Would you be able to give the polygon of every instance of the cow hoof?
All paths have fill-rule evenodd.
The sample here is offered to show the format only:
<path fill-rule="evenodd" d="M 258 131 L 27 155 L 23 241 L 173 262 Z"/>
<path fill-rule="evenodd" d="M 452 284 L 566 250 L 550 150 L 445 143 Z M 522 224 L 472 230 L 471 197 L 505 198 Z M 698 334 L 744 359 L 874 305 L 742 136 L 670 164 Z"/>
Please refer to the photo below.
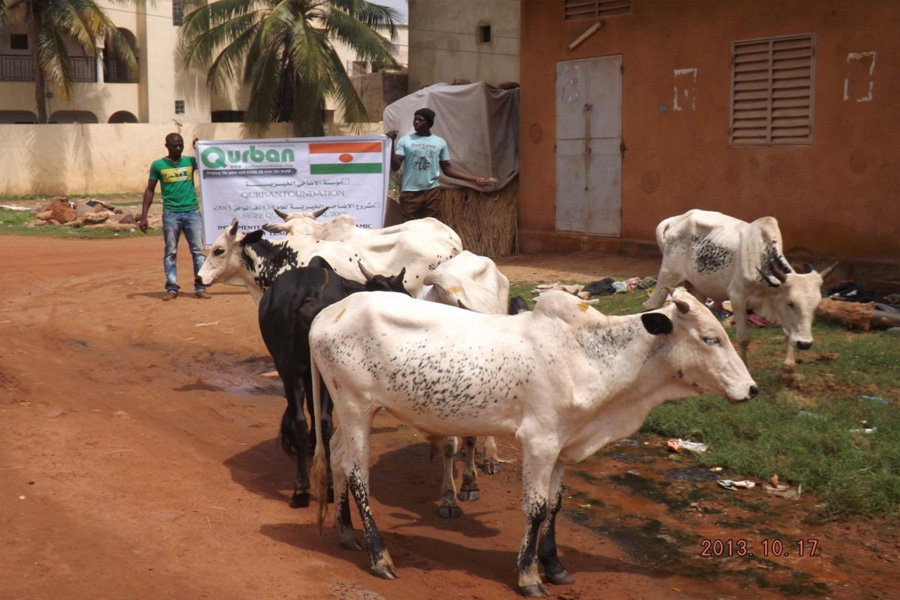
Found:
<path fill-rule="evenodd" d="M 479 490 L 461 490 L 458 494 L 458 500 L 463 501 L 475 501 L 479 499 Z"/>
<path fill-rule="evenodd" d="M 345 539 L 340 540 L 341 547 L 347 550 L 356 551 L 360 551 L 364 549 L 358 540 L 354 537 L 350 537 Z"/>
<path fill-rule="evenodd" d="M 303 493 L 294 493 L 290 501 L 290 508 L 304 508 L 310 506 L 310 495 L 307 491 Z"/>
<path fill-rule="evenodd" d="M 371 573 L 380 578 L 389 580 L 396 579 L 399 577 L 395 570 L 394 566 L 391 562 L 382 560 L 380 563 L 371 567 Z"/>
<path fill-rule="evenodd" d="M 546 580 L 550 583 L 557 585 L 566 585 L 574 583 L 574 579 L 567 571 L 563 570 L 554 574 L 545 574 Z"/>
<path fill-rule="evenodd" d="M 493 475 L 499 473 L 500 471 L 499 463 L 492 461 L 488 461 L 483 464 L 483 470 L 486 474 Z"/>
<path fill-rule="evenodd" d="M 525 586 L 520 588 L 520 591 L 523 596 L 530 597 L 544 597 L 550 595 L 548 591 L 544 585 L 540 584 L 532 585 Z"/>
<path fill-rule="evenodd" d="M 438 514 L 440 518 L 448 519 L 452 519 L 459 518 L 462 514 L 462 510 L 458 506 L 452 505 L 447 506 L 438 506 Z"/>

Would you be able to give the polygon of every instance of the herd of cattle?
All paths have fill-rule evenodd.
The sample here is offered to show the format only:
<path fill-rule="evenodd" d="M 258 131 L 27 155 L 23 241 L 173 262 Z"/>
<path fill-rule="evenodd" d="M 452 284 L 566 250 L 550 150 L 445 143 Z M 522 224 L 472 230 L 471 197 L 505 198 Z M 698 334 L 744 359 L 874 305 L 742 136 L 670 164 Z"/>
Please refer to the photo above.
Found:
<path fill-rule="evenodd" d="M 215 241 L 197 278 L 205 286 L 218 282 L 246 287 L 259 307 L 260 331 L 283 382 L 287 404 L 280 428 L 283 448 L 298 459 L 292 507 L 309 506 L 311 494 L 318 498 L 320 527 L 330 501 L 335 501 L 334 522 L 343 548 L 368 550 L 373 574 L 390 580 L 398 575 L 378 530 L 369 503 L 369 435 L 374 416 L 380 408 L 424 433 L 442 451 L 444 476 L 438 513 L 448 519 L 462 514 L 456 500 L 477 500 L 476 437 L 485 436 L 485 471 L 495 473 L 500 463 L 492 435 L 514 437 L 522 448 L 524 535 L 517 562 L 518 588 L 526 596 L 549 595 L 543 583 L 564 584 L 573 582 L 557 556 L 555 530 L 564 468 L 637 431 L 650 411 L 666 401 L 709 393 L 740 403 L 759 394 L 746 365 L 749 338 L 745 321 L 748 309 L 783 327 L 786 339 L 785 368 L 793 366 L 793 351 L 811 346 L 811 324 L 824 279 L 832 271 L 796 273 L 784 257 L 777 222 L 769 216 L 749 224 L 718 213 L 695 210 L 663 221 L 656 230 L 663 257 L 658 286 L 640 314 L 618 317 L 603 315 L 578 298 L 561 291 L 543 294 L 532 312 L 521 298 L 509 299 L 509 282 L 490 259 L 464 251 L 457 233 L 431 217 L 375 231 L 358 229 L 348 215 L 319 223 L 325 208 L 315 213 L 279 213 L 284 223 L 265 225 L 264 230 L 287 234 L 280 242 L 264 239 L 262 229 L 242 235 L 236 220 Z M 737 322 L 738 355 L 721 324 L 699 299 L 730 300 Z M 454 485 L 453 460 L 458 448 L 457 435 L 464 438 L 467 459 L 459 492 Z M 351 523 L 351 496 L 359 512 L 365 539 L 360 546 Z M 306 453 L 315 446 L 312 470 L 307 474 Z M 302 399 L 315 423 L 310 433 Z"/>

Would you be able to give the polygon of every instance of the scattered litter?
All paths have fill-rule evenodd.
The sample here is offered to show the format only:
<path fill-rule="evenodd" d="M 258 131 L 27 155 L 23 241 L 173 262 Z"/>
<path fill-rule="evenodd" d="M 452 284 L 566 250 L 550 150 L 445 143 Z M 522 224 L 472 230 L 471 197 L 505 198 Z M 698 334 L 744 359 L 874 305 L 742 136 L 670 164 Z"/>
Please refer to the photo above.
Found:
<path fill-rule="evenodd" d="M 858 398 L 881 404 L 886 405 L 888 404 L 888 400 L 882 397 L 877 397 L 866 395 L 860 395 Z"/>
<path fill-rule="evenodd" d="M 724 469 L 721 467 L 711 467 L 709 470 L 712 472 L 720 472 Z"/>
<path fill-rule="evenodd" d="M 766 490 L 767 494 L 786 499 L 795 500 L 800 499 L 802 492 L 802 485 L 794 488 L 788 484 L 780 482 L 777 475 L 773 475 L 771 479 L 771 485 L 767 483 L 763 483 L 763 488 Z"/>
<path fill-rule="evenodd" d="M 671 439 L 667 441 L 667 446 L 672 450 L 678 452 L 683 449 L 693 452 L 701 453 L 707 451 L 707 445 L 702 443 L 686 441 L 679 438 L 677 439 Z"/>
<path fill-rule="evenodd" d="M 602 296 L 613 295 L 616 291 L 613 285 L 614 282 L 612 278 L 604 278 L 604 279 L 592 282 L 583 287 L 583 291 L 588 293 L 593 296 Z"/>
<path fill-rule="evenodd" d="M 219 323 L 217 320 L 216 322 L 198 323 L 194 326 L 198 327 L 211 326 L 218 325 Z"/>
<path fill-rule="evenodd" d="M 643 278 L 640 283 L 636 286 L 638 290 L 652 290 L 657 284 L 657 280 L 654 278 L 649 276 Z"/>
<path fill-rule="evenodd" d="M 263 377 L 270 378 L 278 377 L 278 372 L 276 371 L 269 371 L 267 372 L 263 373 L 259 376 Z"/>
<path fill-rule="evenodd" d="M 591 504 L 579 504 L 578 506 L 583 509 L 588 509 L 592 508 Z"/>
<path fill-rule="evenodd" d="M 26 211 L 30 210 L 29 208 L 16 205 L 0 204 L 0 209 L 4 210 L 17 211 Z"/>
<path fill-rule="evenodd" d="M 731 304 L 730 300 L 726 300 L 721 303 L 721 305 L 723 310 L 733 313 L 732 302 Z"/>
<path fill-rule="evenodd" d="M 768 325 L 768 322 L 760 316 L 753 314 L 749 314 L 746 318 L 748 322 L 758 327 L 764 327 Z"/>
<path fill-rule="evenodd" d="M 616 292 L 627 292 L 628 290 L 626 283 L 627 282 L 621 281 L 617 281 L 612 284 Z"/>
<path fill-rule="evenodd" d="M 624 282 L 628 291 L 635 290 L 642 280 L 640 277 L 633 277 L 628 279 Z"/>
<path fill-rule="evenodd" d="M 19 497 L 20 500 L 25 500 L 27 496 L 21 495 Z"/>
<path fill-rule="evenodd" d="M 626 472 L 628 475 L 637 476 L 641 476 L 639 472 L 639 471 L 632 469 L 633 470 L 629 470 Z"/>
<path fill-rule="evenodd" d="M 753 481 L 747 480 L 736 481 L 730 480 L 717 480 L 717 483 L 722 487 L 731 491 L 741 488 L 746 489 L 753 489 L 756 485 Z"/>
<path fill-rule="evenodd" d="M 862 427 L 858 428 L 850 429 L 850 432 L 857 433 L 871 434 L 876 431 L 876 427 L 872 426 L 871 424 L 864 420 L 860 422 Z"/>

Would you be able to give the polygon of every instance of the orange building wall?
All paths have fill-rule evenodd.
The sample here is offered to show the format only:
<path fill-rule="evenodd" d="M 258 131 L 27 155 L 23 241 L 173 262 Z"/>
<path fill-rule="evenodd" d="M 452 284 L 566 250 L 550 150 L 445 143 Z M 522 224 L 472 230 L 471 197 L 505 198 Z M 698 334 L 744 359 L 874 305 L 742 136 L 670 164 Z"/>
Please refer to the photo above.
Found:
<path fill-rule="evenodd" d="M 900 279 L 900 35 L 900 2 L 832 0 L 725 2 L 718 0 L 633 0 L 633 14 L 606 18 L 604 27 L 574 50 L 566 47 L 595 21 L 591 20 L 563 21 L 563 1 L 522 0 L 520 143 L 520 235 L 524 251 L 593 247 L 619 250 L 655 248 L 655 228 L 660 220 L 693 208 L 717 210 L 748 221 L 769 214 L 779 219 L 787 253 L 884 264 L 891 278 Z M 623 57 L 622 127 L 626 150 L 622 164 L 622 237 L 616 240 L 555 233 L 555 67 L 557 61 L 617 54 Z M 731 148 L 728 141 L 732 41 L 812 33 L 816 35 L 812 146 Z M 848 74 L 848 53 L 876 51 L 873 100 L 866 102 L 844 101 L 844 81 Z M 675 69 L 698 69 L 694 93 L 696 110 L 673 111 Z M 659 111 L 662 104 L 670 106 L 667 114 Z"/>

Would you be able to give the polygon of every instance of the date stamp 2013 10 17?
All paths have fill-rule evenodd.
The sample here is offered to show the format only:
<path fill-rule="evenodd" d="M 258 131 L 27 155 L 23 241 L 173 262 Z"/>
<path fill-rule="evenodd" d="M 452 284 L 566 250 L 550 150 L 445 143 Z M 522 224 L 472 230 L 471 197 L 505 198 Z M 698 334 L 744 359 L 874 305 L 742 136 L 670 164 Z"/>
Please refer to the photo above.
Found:
<path fill-rule="evenodd" d="M 749 557 L 760 556 L 765 558 L 797 556 L 802 557 L 814 557 L 819 556 L 819 540 L 814 538 L 797 540 L 793 542 L 785 542 L 779 539 L 772 539 L 764 538 L 754 543 L 744 539 L 702 539 L 700 543 L 700 557 Z"/>

